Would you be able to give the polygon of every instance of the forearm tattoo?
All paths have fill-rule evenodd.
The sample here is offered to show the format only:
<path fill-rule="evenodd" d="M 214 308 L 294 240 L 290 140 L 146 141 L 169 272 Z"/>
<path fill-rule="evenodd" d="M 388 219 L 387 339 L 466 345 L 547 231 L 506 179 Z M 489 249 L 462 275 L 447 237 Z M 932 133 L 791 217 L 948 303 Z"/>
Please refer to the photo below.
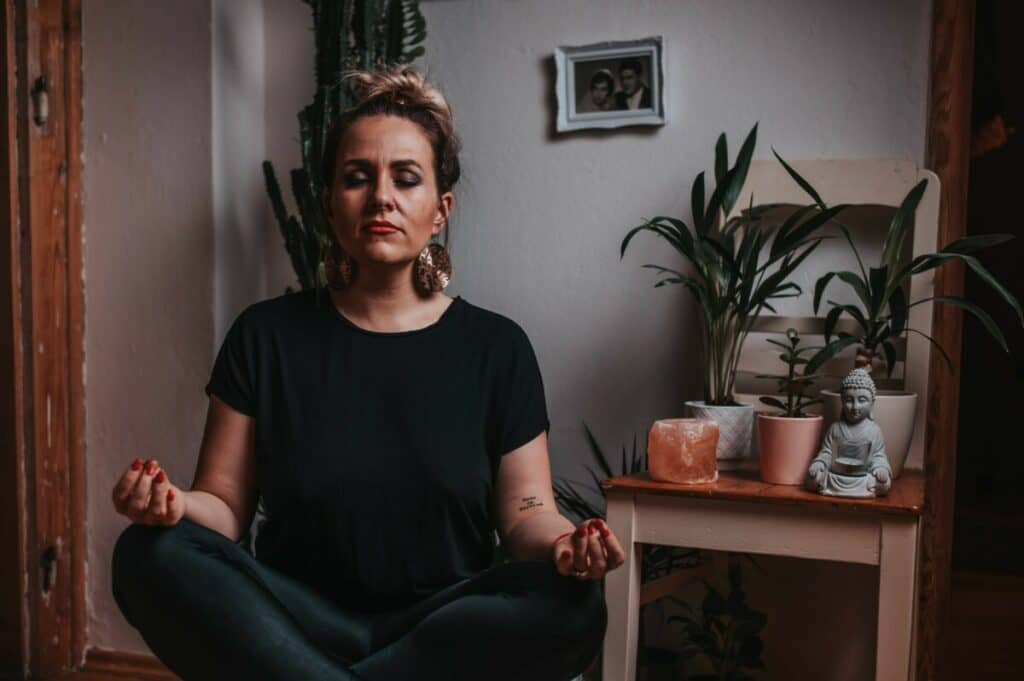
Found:
<path fill-rule="evenodd" d="M 532 496 L 526 496 L 522 498 L 522 504 L 518 510 L 523 511 L 536 508 L 540 508 L 544 506 L 543 502 L 538 500 L 536 496 L 530 495 Z"/>

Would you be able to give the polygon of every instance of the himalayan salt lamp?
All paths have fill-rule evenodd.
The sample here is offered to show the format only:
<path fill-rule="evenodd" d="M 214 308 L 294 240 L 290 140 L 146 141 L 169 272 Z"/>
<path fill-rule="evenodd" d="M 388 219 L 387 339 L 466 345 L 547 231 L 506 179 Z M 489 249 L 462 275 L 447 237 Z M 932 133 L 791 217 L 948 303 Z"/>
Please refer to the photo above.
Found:
<path fill-rule="evenodd" d="M 649 474 L 653 480 L 685 484 L 697 484 L 715 482 L 718 477 L 716 451 L 719 435 L 718 425 L 713 421 L 694 418 L 669 418 L 655 421 L 649 432 L 647 449 Z"/>

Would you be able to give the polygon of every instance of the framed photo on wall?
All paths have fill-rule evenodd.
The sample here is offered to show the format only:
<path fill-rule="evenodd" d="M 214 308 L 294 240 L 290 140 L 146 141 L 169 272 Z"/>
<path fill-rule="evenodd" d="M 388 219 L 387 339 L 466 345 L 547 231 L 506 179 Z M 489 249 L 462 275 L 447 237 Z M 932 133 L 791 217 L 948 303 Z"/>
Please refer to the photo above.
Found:
<path fill-rule="evenodd" d="M 588 128 L 610 128 L 635 125 L 663 125 L 666 121 L 664 99 L 664 47 L 661 35 L 636 40 L 603 42 L 576 46 L 558 46 L 555 52 L 558 111 L 556 130 L 567 131 Z"/>

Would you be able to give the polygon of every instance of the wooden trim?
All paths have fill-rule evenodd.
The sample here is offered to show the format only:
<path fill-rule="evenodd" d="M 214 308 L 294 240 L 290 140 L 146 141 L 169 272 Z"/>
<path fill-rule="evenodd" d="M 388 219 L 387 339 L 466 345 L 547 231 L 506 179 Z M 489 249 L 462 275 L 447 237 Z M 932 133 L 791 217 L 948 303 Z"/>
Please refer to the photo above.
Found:
<path fill-rule="evenodd" d="M 82 84 L 82 19 L 81 0 L 65 0 L 63 16 L 64 24 L 67 122 L 66 131 L 66 210 L 68 303 L 67 307 L 68 385 L 69 402 L 68 419 L 69 511 L 71 515 L 71 578 L 74 585 L 71 607 L 72 623 L 72 664 L 77 665 L 84 657 L 86 645 L 87 612 L 86 608 L 87 576 L 85 571 L 87 551 L 86 539 L 85 416 L 85 281 L 83 243 L 83 234 L 81 139 L 83 119 Z"/>
<path fill-rule="evenodd" d="M 962 339 L 962 316 L 957 307 L 938 305 L 934 312 L 932 335 L 947 351 L 954 362 L 955 373 L 948 371 L 940 354 L 933 349 L 930 358 L 931 383 L 927 408 L 925 445 L 926 497 L 921 539 L 919 634 L 918 640 L 917 678 L 931 680 L 939 678 L 948 626 L 957 443 L 960 362 Z M 935 0 L 933 8 L 926 166 L 937 174 L 942 184 L 939 227 L 939 247 L 965 235 L 972 81 L 973 76 L 975 7 L 974 0 Z M 963 291 L 963 269 L 959 263 L 936 270 L 935 295 L 961 295 Z"/>
<path fill-rule="evenodd" d="M 7 228 L 0 242 L 0 545 L 8 548 L 0 562 L 0 675 L 23 676 L 28 665 L 28 611 L 24 596 L 26 589 L 24 502 L 25 492 L 22 475 L 24 456 L 23 410 L 20 391 L 22 371 L 21 353 L 17 351 L 21 335 L 19 251 L 21 247 L 20 231 L 21 225 L 18 163 L 19 151 L 18 111 L 23 111 L 24 93 L 20 93 L 16 66 L 24 47 L 19 45 L 18 20 L 14 3 L 4 2 L 0 12 L 4 44 L 0 74 L 4 104 L 0 113 L 0 128 L 4 137 L 0 150 L 0 210 Z"/>
<path fill-rule="evenodd" d="M 128 677 L 145 681 L 175 681 L 179 678 L 152 655 L 93 648 L 89 648 L 86 652 L 85 662 L 81 671 L 86 674 L 93 675 L 97 678 L 115 678 Z M 81 675 L 76 675 L 76 680 Z"/>
<path fill-rule="evenodd" d="M 85 660 L 82 668 L 37 678 L 42 681 L 117 681 L 130 679 L 132 681 L 179 681 L 179 677 L 162 664 L 156 657 L 149 654 L 90 648 L 85 651 Z"/>
<path fill-rule="evenodd" d="M 48 677 L 62 674 L 80 664 L 85 646 L 84 447 L 84 312 L 81 207 L 81 0 L 8 0 L 3 7 L 5 48 L 5 139 L 3 205 L 12 228 L 3 248 L 2 311 L 10 333 L 1 344 L 0 368 L 12 389 L 0 399 L 0 416 L 6 425 L 3 445 L 9 467 L 0 474 L 0 495 L 11 507 L 13 518 L 1 529 L 6 539 L 16 530 L 18 553 L 0 572 L 5 603 L 13 603 L 13 619 L 20 639 L 16 649 L 13 635 L 3 641 L 3 672 L 13 671 L 17 676 Z M 37 87 L 46 96 L 46 120 L 36 120 L 33 92 Z M 13 588 L 20 596 L 13 602 Z"/>

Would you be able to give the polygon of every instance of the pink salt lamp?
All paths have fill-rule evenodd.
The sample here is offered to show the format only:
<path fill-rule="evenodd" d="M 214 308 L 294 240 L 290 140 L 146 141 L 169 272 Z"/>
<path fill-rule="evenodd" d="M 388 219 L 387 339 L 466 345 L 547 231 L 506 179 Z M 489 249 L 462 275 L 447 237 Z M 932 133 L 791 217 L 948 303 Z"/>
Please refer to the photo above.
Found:
<path fill-rule="evenodd" d="M 719 435 L 718 425 L 714 421 L 694 418 L 672 418 L 656 420 L 649 431 L 647 448 L 649 474 L 653 480 L 685 484 L 715 483 L 718 477 L 716 451 Z"/>

